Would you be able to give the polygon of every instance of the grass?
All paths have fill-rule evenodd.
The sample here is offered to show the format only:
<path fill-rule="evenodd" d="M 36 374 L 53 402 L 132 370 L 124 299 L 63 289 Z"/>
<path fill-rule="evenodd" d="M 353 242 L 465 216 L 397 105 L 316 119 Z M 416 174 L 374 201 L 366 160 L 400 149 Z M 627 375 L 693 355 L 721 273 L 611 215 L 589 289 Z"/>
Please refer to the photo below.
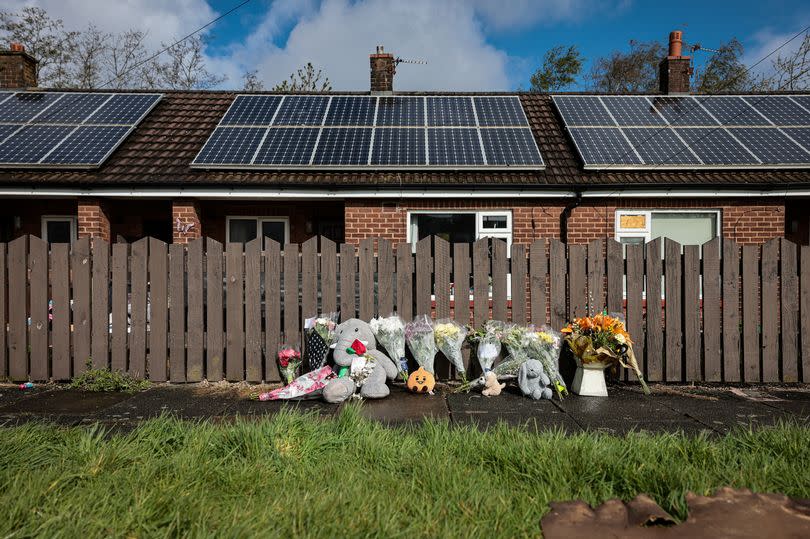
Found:
<path fill-rule="evenodd" d="M 96 369 L 92 368 L 92 363 L 88 361 L 86 370 L 71 381 L 70 388 L 86 391 L 97 392 L 138 392 L 149 388 L 152 384 L 147 380 L 143 380 L 135 379 L 125 373 L 103 369 Z"/>
<path fill-rule="evenodd" d="M 617 437 L 593 433 L 567 436 L 557 432 L 538 435 L 503 425 L 484 433 L 435 421 L 409 429 L 389 429 L 361 418 L 355 405 L 346 407 L 334 420 L 323 420 L 311 415 L 283 412 L 271 419 L 230 424 L 190 423 L 164 417 L 144 423 L 132 433 L 119 435 L 92 428 L 61 428 L 43 423 L 0 429 L 0 536 L 189 536 L 448 537 L 538 536 L 540 520 L 551 501 L 581 499 L 593 504 L 615 497 L 630 499 L 642 491 L 651 494 L 664 508 L 682 519 L 685 515 L 684 493 L 690 491 L 707 494 L 724 485 L 782 492 L 795 497 L 810 498 L 806 464 L 810 459 L 810 429 L 789 425 L 754 431 L 741 430 L 719 438 L 640 434 Z"/>

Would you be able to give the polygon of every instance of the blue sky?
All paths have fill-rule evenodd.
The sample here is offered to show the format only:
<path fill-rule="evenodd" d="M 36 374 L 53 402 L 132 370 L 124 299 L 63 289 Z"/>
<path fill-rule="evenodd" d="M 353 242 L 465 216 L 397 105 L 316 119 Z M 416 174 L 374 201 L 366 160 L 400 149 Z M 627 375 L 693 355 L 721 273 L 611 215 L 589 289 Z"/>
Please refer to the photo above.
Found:
<path fill-rule="evenodd" d="M 553 45 L 577 45 L 588 60 L 618 50 L 626 50 L 629 39 L 665 41 L 672 29 L 684 29 L 686 41 L 714 48 L 736 36 L 746 47 L 745 63 L 751 64 L 810 23 L 810 2 L 795 0 L 679 1 L 623 0 L 255 0 L 209 29 L 207 59 L 211 70 L 229 77 L 222 87 L 240 87 L 242 73 L 255 69 L 268 87 L 287 77 L 293 70 L 310 60 L 332 79 L 334 89 L 361 90 L 368 89 L 368 55 L 378 43 L 398 56 L 428 60 L 428 66 L 401 65 L 394 86 L 402 90 L 506 90 L 528 85 L 529 76 L 540 63 L 544 52 Z M 6 0 L 9 12 L 27 4 L 40 5 L 71 27 L 81 28 L 92 22 L 103 30 L 114 32 L 136 27 L 147 31 L 156 44 L 189 33 L 240 2 L 236 0 Z M 698 68 L 707 58 L 706 53 L 698 53 Z"/>

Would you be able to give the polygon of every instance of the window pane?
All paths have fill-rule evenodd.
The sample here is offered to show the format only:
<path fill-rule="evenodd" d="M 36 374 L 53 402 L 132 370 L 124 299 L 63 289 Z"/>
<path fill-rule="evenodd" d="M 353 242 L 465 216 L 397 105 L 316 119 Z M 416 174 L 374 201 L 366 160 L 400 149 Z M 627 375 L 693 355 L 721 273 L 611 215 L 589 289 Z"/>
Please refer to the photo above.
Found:
<path fill-rule="evenodd" d="M 412 223 L 416 224 L 418 228 L 418 237 L 413 241 L 420 240 L 431 235 L 435 235 L 443 238 L 451 243 L 471 243 L 475 241 L 475 235 L 476 225 L 475 223 L 476 215 L 471 213 L 469 214 L 418 214 L 412 215 Z"/>
<path fill-rule="evenodd" d="M 282 246 L 285 244 L 285 223 L 278 221 L 262 221 L 262 233 L 263 237 L 272 239 L 277 242 Z"/>
<path fill-rule="evenodd" d="M 254 239 L 257 237 L 257 221 L 254 219 L 231 219 L 229 222 L 229 236 L 228 241 L 232 243 L 245 243 Z"/>
<path fill-rule="evenodd" d="M 47 241 L 50 243 L 69 243 L 72 241 L 71 232 L 71 222 L 68 220 L 50 220 L 46 222 L 46 227 Z"/>
<path fill-rule="evenodd" d="M 716 237 L 717 223 L 717 213 L 652 213 L 652 238 L 665 237 L 685 245 L 700 245 Z"/>
<path fill-rule="evenodd" d="M 482 228 L 487 229 L 507 229 L 507 216 L 503 215 L 497 216 L 493 216 L 487 215 L 482 217 Z"/>

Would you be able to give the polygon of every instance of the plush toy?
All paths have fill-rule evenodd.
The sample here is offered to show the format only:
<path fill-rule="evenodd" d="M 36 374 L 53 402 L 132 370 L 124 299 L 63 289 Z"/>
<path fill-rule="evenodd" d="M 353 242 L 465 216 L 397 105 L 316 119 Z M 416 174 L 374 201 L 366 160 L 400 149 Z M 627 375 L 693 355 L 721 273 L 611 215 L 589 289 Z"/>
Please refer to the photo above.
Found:
<path fill-rule="evenodd" d="M 482 391 L 482 395 L 487 397 L 500 395 L 501 391 L 505 388 L 506 384 L 505 383 L 501 384 L 498 381 L 497 376 L 494 372 L 490 371 L 485 374 L 485 387 Z"/>
<path fill-rule="evenodd" d="M 364 345 L 362 356 L 368 358 L 373 365 L 371 371 L 362 383 L 359 393 L 361 397 L 371 399 L 385 398 L 390 392 L 385 380 L 393 380 L 397 375 L 397 369 L 394 362 L 385 354 L 381 351 L 376 349 L 376 341 L 369 324 L 358 319 L 350 319 L 338 325 L 335 330 L 333 359 L 336 365 L 335 372 L 346 371 L 351 368 L 353 361 L 357 362 L 359 355 L 356 350 L 358 346 L 354 344 L 357 340 Z M 354 380 L 348 375 L 330 381 L 324 389 L 323 395 L 326 401 L 332 403 L 341 403 L 355 393 L 356 387 Z"/>
<path fill-rule="evenodd" d="M 544 399 L 551 399 L 552 395 L 552 390 L 549 386 L 551 382 L 545 372 L 541 362 L 537 360 L 531 359 L 523 363 L 519 369 L 518 374 L 518 385 L 523 395 L 531 398 L 535 400 Z"/>
<path fill-rule="evenodd" d="M 435 386 L 435 380 L 434 376 L 423 368 L 421 367 L 410 374 L 406 385 L 409 391 L 416 393 L 427 393 L 432 392 Z"/>

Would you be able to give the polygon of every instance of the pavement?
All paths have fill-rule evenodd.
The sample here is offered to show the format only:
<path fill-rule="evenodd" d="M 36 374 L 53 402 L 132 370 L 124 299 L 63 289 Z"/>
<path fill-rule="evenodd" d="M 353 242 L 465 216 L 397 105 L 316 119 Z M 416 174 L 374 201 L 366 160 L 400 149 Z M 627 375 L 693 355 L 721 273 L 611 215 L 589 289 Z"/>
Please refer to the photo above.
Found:
<path fill-rule="evenodd" d="M 597 431 L 615 434 L 637 431 L 723 434 L 738 426 L 761 427 L 788 420 L 810 427 L 810 386 L 685 386 L 653 385 L 651 396 L 644 396 L 638 387 L 629 384 L 609 386 L 609 397 L 580 397 L 574 394 L 561 401 L 534 401 L 524 397 L 514 388 L 508 388 L 498 397 L 483 397 L 479 392 L 455 393 L 448 387 L 440 387 L 434 395 L 407 393 L 402 385 L 394 384 L 389 398 L 363 402 L 362 414 L 392 427 L 417 424 L 427 417 L 447 420 L 456 425 L 471 425 L 484 429 L 503 423 L 536 431 L 560 429 L 566 432 Z M 48 421 L 65 426 L 100 424 L 114 430 L 130 430 L 144 420 L 167 413 L 183 419 L 228 422 L 240 418 L 261 418 L 291 408 L 329 417 L 337 413 L 341 407 L 317 400 L 286 402 L 261 402 L 251 399 L 261 388 L 244 384 L 204 384 L 158 385 L 139 393 L 94 393 L 78 391 L 59 385 L 39 385 L 24 391 L 14 385 L 0 384 L 0 425 L 10 426 L 32 421 Z"/>

